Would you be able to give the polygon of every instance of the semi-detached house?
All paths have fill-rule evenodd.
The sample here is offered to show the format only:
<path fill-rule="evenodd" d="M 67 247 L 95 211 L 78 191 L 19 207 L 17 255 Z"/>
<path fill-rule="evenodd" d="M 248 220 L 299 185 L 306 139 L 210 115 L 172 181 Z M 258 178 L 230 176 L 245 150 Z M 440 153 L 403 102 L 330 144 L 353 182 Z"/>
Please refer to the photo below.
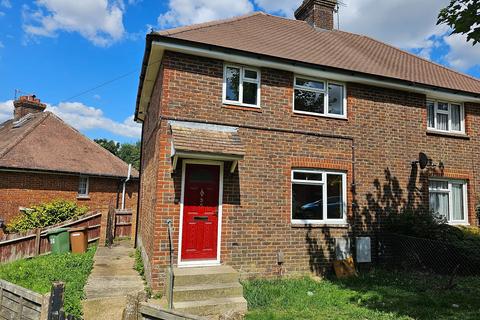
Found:
<path fill-rule="evenodd" d="M 170 253 L 167 220 L 173 221 L 174 265 L 180 267 L 222 265 L 231 266 L 246 277 L 323 271 L 332 262 L 336 238 L 372 237 L 372 252 L 376 252 L 374 233 L 379 216 L 388 209 L 398 211 L 407 206 L 423 206 L 445 217 L 451 224 L 476 225 L 478 220 L 475 214 L 480 178 L 478 155 L 480 151 L 480 81 L 431 62 L 368 37 L 333 29 L 333 17 L 336 0 L 306 0 L 295 13 L 296 21 L 259 12 L 231 19 L 148 33 L 137 101 L 136 120 L 143 123 L 142 161 L 138 241 L 145 259 L 148 279 L 155 290 L 163 288 Z M 426 154 L 434 164 L 422 170 L 416 163 L 420 153 Z"/>

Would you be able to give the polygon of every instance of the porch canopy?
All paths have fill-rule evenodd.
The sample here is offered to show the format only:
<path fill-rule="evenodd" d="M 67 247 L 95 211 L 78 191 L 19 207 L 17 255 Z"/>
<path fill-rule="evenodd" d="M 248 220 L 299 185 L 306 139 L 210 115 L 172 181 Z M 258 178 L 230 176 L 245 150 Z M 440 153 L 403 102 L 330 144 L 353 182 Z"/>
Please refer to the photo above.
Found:
<path fill-rule="evenodd" d="M 230 171 L 234 172 L 239 160 L 243 158 L 245 154 L 245 148 L 239 136 L 237 127 L 200 123 L 196 122 L 174 121 L 169 121 L 172 139 L 171 145 L 172 149 L 171 155 L 173 159 L 173 168 L 175 169 L 179 158 L 219 160 L 224 161 L 232 161 Z"/>

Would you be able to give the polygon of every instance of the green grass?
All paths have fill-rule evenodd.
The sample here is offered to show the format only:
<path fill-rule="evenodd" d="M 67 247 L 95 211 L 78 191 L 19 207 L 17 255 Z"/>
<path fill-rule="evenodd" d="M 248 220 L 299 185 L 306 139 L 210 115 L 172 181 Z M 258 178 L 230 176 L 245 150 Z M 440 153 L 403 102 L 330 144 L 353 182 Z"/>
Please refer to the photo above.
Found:
<path fill-rule="evenodd" d="M 446 277 L 376 270 L 358 277 L 344 280 L 329 280 L 315 281 L 310 278 L 275 280 L 256 280 L 244 282 L 245 296 L 248 302 L 249 310 L 246 319 L 250 320 L 305 319 L 447 319 L 480 319 L 480 277 L 460 278 L 455 280 L 456 286 L 449 290 L 442 289 L 449 283 Z"/>
<path fill-rule="evenodd" d="M 81 301 L 84 296 L 83 288 L 90 273 L 93 265 L 93 258 L 96 248 L 91 246 L 86 254 L 69 254 L 47 255 L 29 259 L 25 259 L 6 264 L 0 265 L 0 278 L 42 294 L 50 292 L 53 281 L 61 281 L 65 283 L 65 302 L 64 306 L 66 312 L 78 316 L 82 315 Z"/>

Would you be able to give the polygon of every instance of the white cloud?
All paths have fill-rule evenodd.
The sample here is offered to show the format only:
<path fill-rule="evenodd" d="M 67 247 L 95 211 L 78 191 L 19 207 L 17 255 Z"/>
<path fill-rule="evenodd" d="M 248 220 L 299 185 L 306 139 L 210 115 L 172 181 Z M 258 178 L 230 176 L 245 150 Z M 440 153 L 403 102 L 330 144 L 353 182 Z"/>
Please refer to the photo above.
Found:
<path fill-rule="evenodd" d="M 55 114 L 70 125 L 80 131 L 98 129 L 104 130 L 113 134 L 120 136 L 139 139 L 141 135 L 141 125 L 133 121 L 134 115 L 130 116 L 121 122 L 116 121 L 105 116 L 102 110 L 94 107 L 91 107 L 79 102 L 62 102 L 56 105 L 47 104 L 47 110 Z M 13 118 L 13 100 L 8 100 L 0 103 L 0 123 L 9 119 Z"/>
<path fill-rule="evenodd" d="M 199 23 L 214 20 L 226 18 L 245 14 L 253 11 L 254 8 L 252 3 L 248 0 L 217 0 L 213 1 L 209 0 L 169 0 L 169 10 L 158 17 L 158 23 L 162 28 Z"/>
<path fill-rule="evenodd" d="M 460 70 L 465 71 L 472 67 L 476 65 L 480 65 L 480 45 L 472 46 L 472 42 L 467 42 L 466 35 L 456 34 L 444 37 L 444 40 L 451 49 L 445 57 L 445 61 L 455 68 Z"/>
<path fill-rule="evenodd" d="M 12 8 L 12 5 L 10 1 L 8 0 L 1 0 L 0 2 L 0 6 L 6 8 Z"/>
<path fill-rule="evenodd" d="M 102 110 L 97 108 L 91 107 L 79 102 L 62 102 L 57 105 L 48 105 L 47 110 L 52 112 L 59 116 L 63 120 L 80 131 L 84 130 L 101 129 L 123 137 L 134 138 L 140 138 L 141 132 L 141 125 L 133 121 L 133 115 L 127 118 L 122 122 L 118 122 L 109 118 L 104 115 Z"/>
<path fill-rule="evenodd" d="M 278 13 L 288 17 L 292 18 L 295 10 L 299 7 L 303 0 L 253 0 L 255 4 L 265 11 L 273 13 Z"/>
<path fill-rule="evenodd" d="M 340 6 L 339 16 L 340 18 L 340 29 L 343 30 L 370 36 L 376 39 L 404 48 L 422 48 L 428 45 L 427 39 L 433 35 L 443 35 L 448 29 L 444 25 L 436 26 L 438 12 L 449 3 L 449 0 L 391 0 L 387 1 L 369 0 L 358 0 L 356 1 L 348 1 L 345 6 Z"/>
<path fill-rule="evenodd" d="M 1 11 L 0 12 L 0 17 L 6 16 L 5 15 L 5 13 Z"/>
<path fill-rule="evenodd" d="M 1 123 L 9 119 L 13 118 L 13 100 L 6 100 L 8 101 L 0 102 L 0 123 Z"/>
<path fill-rule="evenodd" d="M 30 36 L 37 37 L 41 36 L 48 37 L 56 37 L 59 31 L 77 32 L 97 46 L 107 46 L 123 38 L 125 31 L 123 23 L 124 7 L 123 1 L 119 0 L 87 0 L 75 1 L 53 0 L 37 0 L 34 10 L 27 6 L 23 6 L 23 16 L 24 20 L 23 27 L 24 31 Z"/>

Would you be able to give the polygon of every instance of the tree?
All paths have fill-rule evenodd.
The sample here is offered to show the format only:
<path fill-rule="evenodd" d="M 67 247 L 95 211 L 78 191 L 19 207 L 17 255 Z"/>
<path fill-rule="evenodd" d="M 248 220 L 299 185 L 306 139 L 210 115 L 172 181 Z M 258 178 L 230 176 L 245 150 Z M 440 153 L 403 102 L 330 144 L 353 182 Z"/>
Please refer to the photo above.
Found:
<path fill-rule="evenodd" d="M 103 138 L 101 139 L 94 139 L 94 143 L 95 142 L 100 145 L 113 154 L 117 156 L 120 148 L 120 143 L 116 142 L 112 140 L 108 140 Z"/>
<path fill-rule="evenodd" d="M 140 166 L 140 154 L 141 142 L 139 141 L 133 144 L 131 143 L 125 143 L 121 144 L 112 140 L 108 140 L 103 138 L 101 139 L 94 139 L 94 141 L 116 156 L 118 157 L 138 170 L 139 170 Z"/>
<path fill-rule="evenodd" d="M 467 41 L 473 40 L 473 46 L 480 41 L 480 0 L 451 0 L 449 5 L 441 10 L 438 16 L 437 24 L 446 24 L 452 28 L 453 30 L 452 34 L 467 34 Z"/>
<path fill-rule="evenodd" d="M 134 144 L 128 143 L 121 144 L 117 156 L 126 162 L 130 164 L 139 171 L 140 165 L 140 149 L 141 145 L 140 141 L 139 141 Z"/>

